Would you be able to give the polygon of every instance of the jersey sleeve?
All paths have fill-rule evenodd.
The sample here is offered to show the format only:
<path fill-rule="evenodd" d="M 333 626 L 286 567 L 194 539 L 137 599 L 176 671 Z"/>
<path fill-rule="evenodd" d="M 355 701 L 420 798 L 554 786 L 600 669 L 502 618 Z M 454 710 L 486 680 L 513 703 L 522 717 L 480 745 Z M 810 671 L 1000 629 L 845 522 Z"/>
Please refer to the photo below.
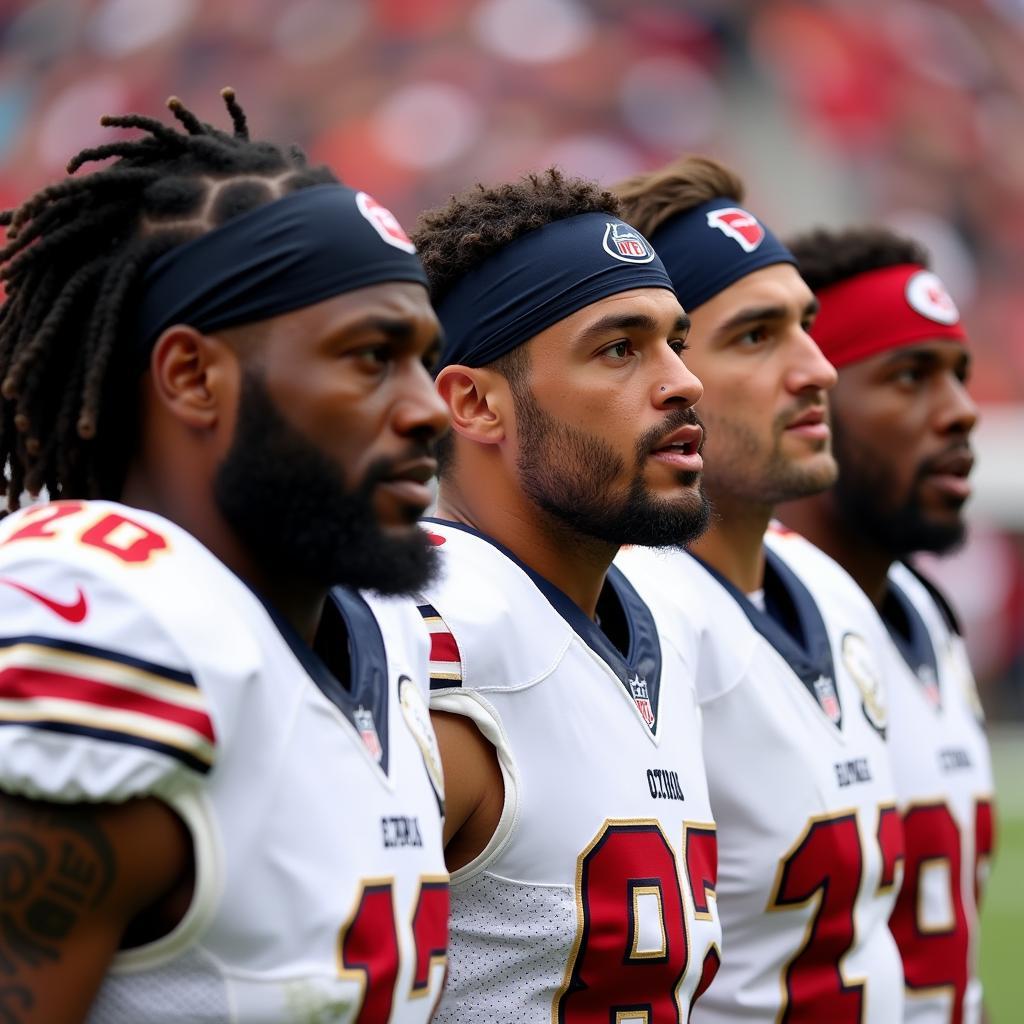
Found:
<path fill-rule="evenodd" d="M 202 778 L 215 763 L 217 738 L 210 706 L 182 650 L 149 609 L 112 576 L 106 577 L 69 562 L 33 557 L 0 565 L 0 789 L 12 794 L 61 802 L 116 802 L 148 794 L 165 796 Z"/>

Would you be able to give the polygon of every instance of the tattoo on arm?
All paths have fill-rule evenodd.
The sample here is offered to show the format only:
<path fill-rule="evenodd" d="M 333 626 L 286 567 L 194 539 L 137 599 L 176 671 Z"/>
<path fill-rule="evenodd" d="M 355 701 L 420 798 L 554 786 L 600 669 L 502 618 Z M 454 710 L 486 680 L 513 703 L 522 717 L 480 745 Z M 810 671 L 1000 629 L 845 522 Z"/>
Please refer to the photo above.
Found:
<path fill-rule="evenodd" d="M 61 962 L 62 944 L 81 918 L 102 901 L 115 877 L 114 851 L 87 807 L 55 807 L 8 798 L 0 800 L 0 1024 L 21 1024 L 23 1011 L 31 1010 L 35 1002 L 31 977 L 34 967 Z"/>

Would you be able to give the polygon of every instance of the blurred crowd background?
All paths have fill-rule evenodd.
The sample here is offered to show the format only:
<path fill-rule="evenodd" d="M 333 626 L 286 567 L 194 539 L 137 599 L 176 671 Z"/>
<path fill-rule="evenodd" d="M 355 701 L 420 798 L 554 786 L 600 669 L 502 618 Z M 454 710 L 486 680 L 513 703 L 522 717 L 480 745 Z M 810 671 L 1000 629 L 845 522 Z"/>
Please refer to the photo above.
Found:
<path fill-rule="evenodd" d="M 968 623 L 968 634 L 990 716 L 1024 717 L 1024 193 L 1024 0 L 293 0 L 0 0 L 0 204 L 13 205 L 41 184 L 60 176 L 69 154 L 111 137 L 97 122 L 102 112 L 161 112 L 172 91 L 207 120 L 226 123 L 217 90 L 234 85 L 257 135 L 303 145 L 314 160 L 328 163 L 350 183 L 371 191 L 410 227 L 420 210 L 477 180 L 494 181 L 552 164 L 609 183 L 690 150 L 715 155 L 738 168 L 750 185 L 749 204 L 782 234 L 819 223 L 884 222 L 924 240 L 966 317 L 976 352 L 972 390 L 985 409 L 971 543 L 936 568 Z"/>

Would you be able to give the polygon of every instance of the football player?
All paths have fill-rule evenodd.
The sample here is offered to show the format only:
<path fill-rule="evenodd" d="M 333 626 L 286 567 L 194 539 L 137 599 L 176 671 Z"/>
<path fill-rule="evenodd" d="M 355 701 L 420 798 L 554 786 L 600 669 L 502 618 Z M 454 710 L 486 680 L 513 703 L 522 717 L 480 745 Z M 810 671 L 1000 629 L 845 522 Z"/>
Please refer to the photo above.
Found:
<path fill-rule="evenodd" d="M 0 316 L 1 454 L 9 466 L 8 505 L 46 486 L 53 501 L 13 512 L 0 527 L 0 1019 L 18 1024 L 428 1020 L 443 981 L 448 891 L 441 842 L 439 769 L 426 700 L 427 641 L 413 603 L 361 595 L 356 586 L 401 595 L 429 578 L 433 557 L 415 521 L 429 501 L 430 445 L 448 420 L 426 371 L 439 335 L 421 263 L 395 219 L 369 196 L 345 187 L 297 153 L 249 139 L 244 113 L 226 90 L 234 133 L 213 129 L 172 98 L 169 104 L 184 132 L 138 115 L 104 119 L 144 134 L 79 153 L 68 168 L 113 156 L 113 164 L 44 189 L 4 216 L 8 241 L 0 256 L 7 297 Z"/>
<path fill-rule="evenodd" d="M 796 535 L 763 540 L 775 503 L 824 489 L 836 479 L 825 401 L 836 374 L 808 334 L 818 303 L 795 269 L 793 257 L 764 224 L 743 205 L 743 182 L 716 161 L 690 157 L 617 187 L 627 217 L 652 239 L 692 320 L 687 361 L 706 387 L 698 408 L 708 430 L 704 485 L 716 511 L 712 528 L 685 553 L 628 552 L 620 563 L 643 596 L 659 602 L 684 595 L 703 640 L 696 669 L 709 788 L 719 835 L 718 906 L 722 921 L 724 958 L 715 983 L 693 1013 L 695 1022 L 894 1022 L 902 1015 L 902 981 L 898 955 L 886 924 L 896 895 L 901 837 L 885 737 L 885 709 L 876 654 L 885 632 L 865 596 L 838 565 Z"/>
<path fill-rule="evenodd" d="M 978 413 L 966 389 L 971 357 L 957 307 L 939 278 L 929 270 L 928 254 L 914 241 L 881 228 L 860 227 L 843 230 L 816 230 L 795 239 L 791 247 L 803 275 L 822 305 L 811 333 L 839 373 L 830 408 L 840 477 L 832 489 L 784 508 L 782 518 L 845 566 L 877 607 L 892 638 L 896 663 L 890 687 L 890 742 L 906 840 L 905 880 L 890 923 L 904 959 L 908 1022 L 958 1024 L 979 1020 L 983 995 L 977 971 L 978 899 L 993 841 L 992 774 L 980 706 L 957 619 L 943 595 L 906 560 L 914 551 L 946 552 L 964 537 L 963 508 L 970 494 L 971 434 Z"/>
<path fill-rule="evenodd" d="M 714 905 L 714 834 L 701 761 L 698 716 L 684 638 L 665 641 L 661 610 L 643 601 L 611 562 L 621 544 L 659 545 L 691 537 L 704 526 L 708 509 L 699 488 L 701 428 L 692 408 L 702 389 L 683 362 L 688 324 L 661 263 L 641 234 L 618 217 L 615 198 L 592 183 L 550 171 L 503 186 L 470 190 L 423 216 L 414 238 L 424 260 L 445 338 L 436 385 L 449 408 L 454 430 L 441 445 L 437 518 L 427 524 L 444 566 L 439 581 L 425 590 L 422 612 L 432 633 L 431 698 L 447 789 L 446 856 L 452 875 L 452 970 L 437 1018 L 442 1021 L 683 1022 L 717 962 L 719 931 Z"/>

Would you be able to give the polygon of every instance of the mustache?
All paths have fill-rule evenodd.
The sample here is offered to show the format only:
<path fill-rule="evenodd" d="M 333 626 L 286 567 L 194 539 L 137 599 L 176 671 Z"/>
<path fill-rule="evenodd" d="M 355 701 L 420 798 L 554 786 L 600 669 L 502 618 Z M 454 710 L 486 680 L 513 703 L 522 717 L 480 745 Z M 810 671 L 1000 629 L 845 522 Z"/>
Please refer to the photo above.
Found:
<path fill-rule="evenodd" d="M 934 473 L 940 473 L 946 468 L 946 464 L 951 460 L 964 459 L 974 460 L 973 450 L 967 440 L 957 440 L 938 453 L 922 460 L 919 464 L 916 471 L 916 479 L 920 480 Z"/>
<path fill-rule="evenodd" d="M 707 434 L 706 426 L 692 406 L 685 409 L 672 410 L 662 423 L 645 431 L 636 441 L 637 464 L 642 465 L 648 456 L 663 445 L 666 439 L 682 426 L 693 425 L 701 427 L 703 435 L 697 450 L 702 453 Z"/>
<path fill-rule="evenodd" d="M 810 410 L 819 409 L 823 411 L 825 418 L 825 422 L 831 425 L 831 411 L 826 396 L 824 392 L 819 392 L 812 396 L 798 400 L 792 405 L 783 410 L 776 416 L 773 424 L 775 433 L 780 433 L 787 428 L 789 424 Z"/>
<path fill-rule="evenodd" d="M 433 441 L 414 442 L 400 453 L 392 456 L 384 456 L 377 459 L 369 465 L 358 485 L 358 489 L 362 492 L 367 493 L 378 484 L 391 478 L 398 469 L 408 463 L 422 459 L 435 457 L 435 445 Z"/>

